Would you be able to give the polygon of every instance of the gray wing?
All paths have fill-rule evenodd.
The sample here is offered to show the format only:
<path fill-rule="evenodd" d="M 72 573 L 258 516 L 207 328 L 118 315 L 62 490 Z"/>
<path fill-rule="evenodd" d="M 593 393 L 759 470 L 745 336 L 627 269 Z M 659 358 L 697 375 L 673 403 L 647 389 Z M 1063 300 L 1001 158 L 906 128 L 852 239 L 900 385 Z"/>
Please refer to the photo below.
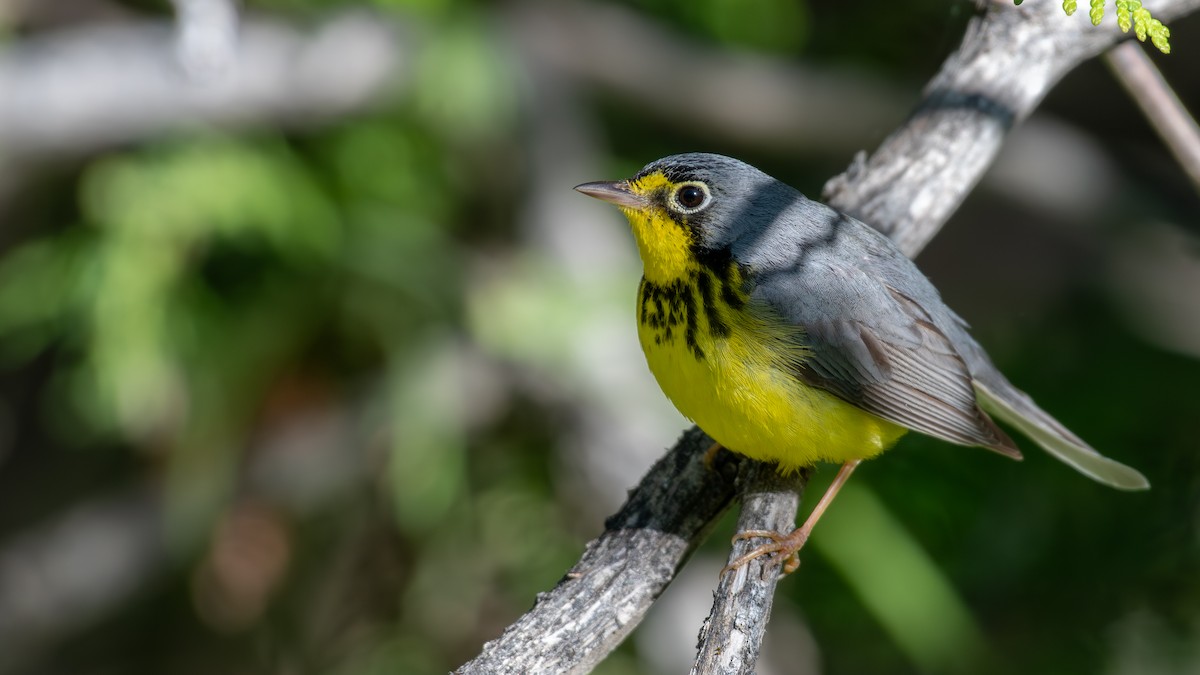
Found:
<path fill-rule="evenodd" d="M 809 255 L 802 265 L 755 274 L 757 284 L 751 293 L 751 302 L 764 305 L 769 313 L 804 330 L 811 356 L 796 367 L 796 375 L 809 384 L 825 390 L 862 409 L 907 428 L 957 444 L 986 447 L 1016 458 L 1021 456 L 1012 440 L 979 408 L 968 365 L 938 323 L 958 320 L 948 309 L 936 318 L 914 296 L 933 294 L 935 312 L 945 307 L 924 276 L 911 277 L 882 251 L 872 251 L 871 234 L 855 242 L 855 249 L 865 245 L 865 257 L 882 254 L 882 260 L 863 260 L 864 255 L 839 257 L 833 247 L 847 242 L 836 242 L 823 254 Z"/>

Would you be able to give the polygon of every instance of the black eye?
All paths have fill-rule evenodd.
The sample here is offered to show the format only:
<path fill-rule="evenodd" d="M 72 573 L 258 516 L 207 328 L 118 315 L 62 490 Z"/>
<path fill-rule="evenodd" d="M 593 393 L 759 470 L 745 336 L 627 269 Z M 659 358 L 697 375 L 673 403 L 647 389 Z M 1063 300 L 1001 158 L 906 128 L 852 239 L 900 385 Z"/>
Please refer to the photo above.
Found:
<path fill-rule="evenodd" d="M 695 209 L 703 205 L 707 198 L 707 191 L 699 185 L 695 184 L 685 184 L 676 191 L 675 198 L 680 207 L 687 209 Z"/>
<path fill-rule="evenodd" d="M 688 208 L 696 208 L 703 202 L 705 195 L 700 187 L 693 185 L 685 185 L 678 190 L 677 195 L 677 199 L 681 206 Z"/>

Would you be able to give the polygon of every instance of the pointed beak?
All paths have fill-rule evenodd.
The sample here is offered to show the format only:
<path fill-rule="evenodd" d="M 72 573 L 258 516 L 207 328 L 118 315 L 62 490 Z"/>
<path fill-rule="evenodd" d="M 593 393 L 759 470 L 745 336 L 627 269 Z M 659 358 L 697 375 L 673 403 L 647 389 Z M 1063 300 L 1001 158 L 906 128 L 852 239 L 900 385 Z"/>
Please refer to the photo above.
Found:
<path fill-rule="evenodd" d="M 632 192 L 626 180 L 612 182 L 591 182 L 578 185 L 574 189 L 586 195 L 623 207 L 633 209 L 641 209 L 647 206 L 646 199 Z"/>

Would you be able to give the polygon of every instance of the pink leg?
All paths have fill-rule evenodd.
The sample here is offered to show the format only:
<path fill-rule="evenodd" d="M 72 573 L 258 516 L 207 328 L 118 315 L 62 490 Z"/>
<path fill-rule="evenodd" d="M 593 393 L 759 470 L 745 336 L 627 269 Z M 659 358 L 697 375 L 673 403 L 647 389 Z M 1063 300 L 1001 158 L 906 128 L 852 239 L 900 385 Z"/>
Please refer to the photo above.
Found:
<path fill-rule="evenodd" d="M 759 546 L 727 565 L 722 572 L 735 569 L 762 555 L 772 554 L 772 562 L 783 562 L 783 574 L 790 574 L 799 567 L 798 553 L 809 537 L 815 525 L 858 465 L 862 460 L 853 460 L 843 464 L 834 480 L 803 524 L 787 535 L 777 532 L 761 530 L 750 530 L 739 533 L 734 537 L 734 541 L 758 537 L 770 539 L 770 543 Z"/>

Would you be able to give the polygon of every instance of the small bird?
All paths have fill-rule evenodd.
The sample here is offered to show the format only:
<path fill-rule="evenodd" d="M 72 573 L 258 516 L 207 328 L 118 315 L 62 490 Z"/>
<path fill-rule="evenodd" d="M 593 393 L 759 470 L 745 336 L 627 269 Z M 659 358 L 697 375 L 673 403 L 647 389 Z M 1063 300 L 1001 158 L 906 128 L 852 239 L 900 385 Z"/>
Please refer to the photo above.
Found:
<path fill-rule="evenodd" d="M 734 568 L 768 553 L 789 573 L 799 565 L 798 553 L 821 514 L 859 463 L 890 448 L 909 429 L 963 446 L 980 446 L 1020 460 L 1020 450 L 989 414 L 1013 426 L 1054 456 L 1090 478 L 1122 490 L 1147 489 L 1150 483 L 1137 471 L 1101 455 L 1008 382 L 969 333 L 967 324 L 945 305 L 935 287 L 888 238 L 862 222 L 818 202 L 746 163 L 720 155 L 690 152 L 653 161 L 627 181 L 581 183 L 575 190 L 618 206 L 631 225 L 644 269 L 637 296 L 638 337 L 653 375 L 668 398 L 719 445 L 788 472 L 825 461 L 843 464 L 836 478 L 804 524 L 789 534 L 764 531 L 742 532 L 737 538 L 763 537 L 771 540 L 729 565 Z"/>

